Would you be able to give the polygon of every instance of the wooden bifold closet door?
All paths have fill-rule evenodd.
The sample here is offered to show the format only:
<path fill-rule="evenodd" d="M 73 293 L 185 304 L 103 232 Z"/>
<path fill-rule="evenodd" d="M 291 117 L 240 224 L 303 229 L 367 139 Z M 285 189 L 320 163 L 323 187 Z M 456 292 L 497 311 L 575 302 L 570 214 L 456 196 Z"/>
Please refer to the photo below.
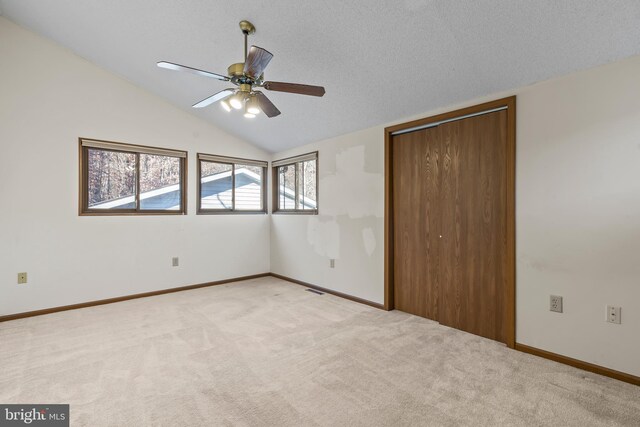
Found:
<path fill-rule="evenodd" d="M 404 311 L 438 321 L 442 324 L 506 343 L 506 323 L 505 291 L 507 284 L 507 121 L 507 110 L 502 110 L 449 122 L 393 137 L 394 292 L 395 308 Z"/>

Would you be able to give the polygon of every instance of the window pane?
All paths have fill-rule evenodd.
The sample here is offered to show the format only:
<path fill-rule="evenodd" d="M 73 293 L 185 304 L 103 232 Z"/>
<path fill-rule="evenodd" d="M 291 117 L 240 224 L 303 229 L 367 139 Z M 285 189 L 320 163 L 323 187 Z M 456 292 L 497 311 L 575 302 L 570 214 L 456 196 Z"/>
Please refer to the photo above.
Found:
<path fill-rule="evenodd" d="M 279 205 L 279 209 L 295 209 L 295 180 L 296 164 L 292 165 L 280 166 L 278 170 Z"/>
<path fill-rule="evenodd" d="M 140 202 L 142 210 L 180 210 L 181 204 L 181 162 L 179 158 L 158 155 L 140 154 Z"/>
<path fill-rule="evenodd" d="M 135 196 L 136 192 L 136 153 L 118 152 L 96 149 L 88 149 L 87 165 L 88 169 L 88 181 L 87 185 L 88 195 L 88 207 L 92 209 L 136 209 L 136 204 Z"/>
<path fill-rule="evenodd" d="M 237 164 L 235 166 L 235 210 L 262 210 L 262 178 L 263 168 L 258 166 L 252 166 Z"/>
<path fill-rule="evenodd" d="M 316 179 L 316 159 L 298 163 L 298 182 L 299 186 L 298 195 L 298 209 L 309 210 L 313 210 L 317 208 L 316 200 L 317 196 Z"/>
<path fill-rule="evenodd" d="M 201 191 L 201 209 L 232 209 L 232 165 L 220 163 L 201 161 L 200 165 L 201 167 L 200 187 Z"/>

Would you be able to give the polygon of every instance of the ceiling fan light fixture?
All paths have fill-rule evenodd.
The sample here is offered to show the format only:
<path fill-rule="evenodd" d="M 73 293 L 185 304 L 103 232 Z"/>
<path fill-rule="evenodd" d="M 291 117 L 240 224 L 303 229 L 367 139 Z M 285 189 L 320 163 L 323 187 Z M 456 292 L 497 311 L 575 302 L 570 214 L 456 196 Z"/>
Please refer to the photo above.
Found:
<path fill-rule="evenodd" d="M 247 101 L 246 104 L 246 112 L 250 114 L 256 115 L 260 113 L 261 112 L 256 95 L 251 95 Z"/>
<path fill-rule="evenodd" d="M 229 99 L 229 103 L 231 107 L 238 110 L 242 108 L 243 104 L 244 98 L 241 93 L 237 93 Z"/>
<path fill-rule="evenodd" d="M 245 101 L 244 113 L 244 117 L 247 118 L 251 119 L 256 117 L 256 113 L 253 113 L 251 109 L 250 108 L 250 104 L 251 98 L 248 98 L 246 102 Z"/>

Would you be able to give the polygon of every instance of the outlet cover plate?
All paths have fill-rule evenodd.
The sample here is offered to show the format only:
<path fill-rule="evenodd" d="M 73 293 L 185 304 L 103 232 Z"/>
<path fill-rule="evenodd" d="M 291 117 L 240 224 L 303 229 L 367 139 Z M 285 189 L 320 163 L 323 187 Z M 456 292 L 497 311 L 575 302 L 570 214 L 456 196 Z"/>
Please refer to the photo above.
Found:
<path fill-rule="evenodd" d="M 550 298 L 550 311 L 555 312 L 562 313 L 563 311 L 563 300 L 562 296 L 551 295 Z"/>
<path fill-rule="evenodd" d="M 174 267 L 178 267 L 179 265 L 179 258 L 177 257 L 173 257 L 172 260 L 172 266 Z"/>
<path fill-rule="evenodd" d="M 25 272 L 21 272 L 23 273 L 18 273 L 17 283 L 20 284 L 26 284 L 27 282 L 27 273 Z"/>
<path fill-rule="evenodd" d="M 621 324 L 621 307 L 613 306 L 607 306 L 607 322 L 617 324 Z"/>

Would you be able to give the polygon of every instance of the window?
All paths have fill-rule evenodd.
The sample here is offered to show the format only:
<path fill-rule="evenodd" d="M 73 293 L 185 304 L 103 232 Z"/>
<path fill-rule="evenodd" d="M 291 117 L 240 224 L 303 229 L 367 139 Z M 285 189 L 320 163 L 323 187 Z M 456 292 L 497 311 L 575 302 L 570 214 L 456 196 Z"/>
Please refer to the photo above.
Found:
<path fill-rule="evenodd" d="M 318 190 L 317 186 L 318 182 L 317 170 L 318 154 L 317 152 L 316 152 L 272 162 L 273 169 L 274 193 L 273 210 L 274 213 L 297 213 L 318 214 L 318 209 L 317 201 Z"/>
<path fill-rule="evenodd" d="M 185 187 L 186 179 L 185 164 L 187 155 L 186 151 L 181 151 L 85 139 L 80 139 L 80 215 L 157 214 L 186 214 L 186 194 Z"/>
<path fill-rule="evenodd" d="M 198 207 L 197 211 L 199 214 L 216 213 L 266 213 L 266 187 L 264 183 L 268 163 L 264 161 L 242 159 L 211 155 L 198 153 Z"/>

